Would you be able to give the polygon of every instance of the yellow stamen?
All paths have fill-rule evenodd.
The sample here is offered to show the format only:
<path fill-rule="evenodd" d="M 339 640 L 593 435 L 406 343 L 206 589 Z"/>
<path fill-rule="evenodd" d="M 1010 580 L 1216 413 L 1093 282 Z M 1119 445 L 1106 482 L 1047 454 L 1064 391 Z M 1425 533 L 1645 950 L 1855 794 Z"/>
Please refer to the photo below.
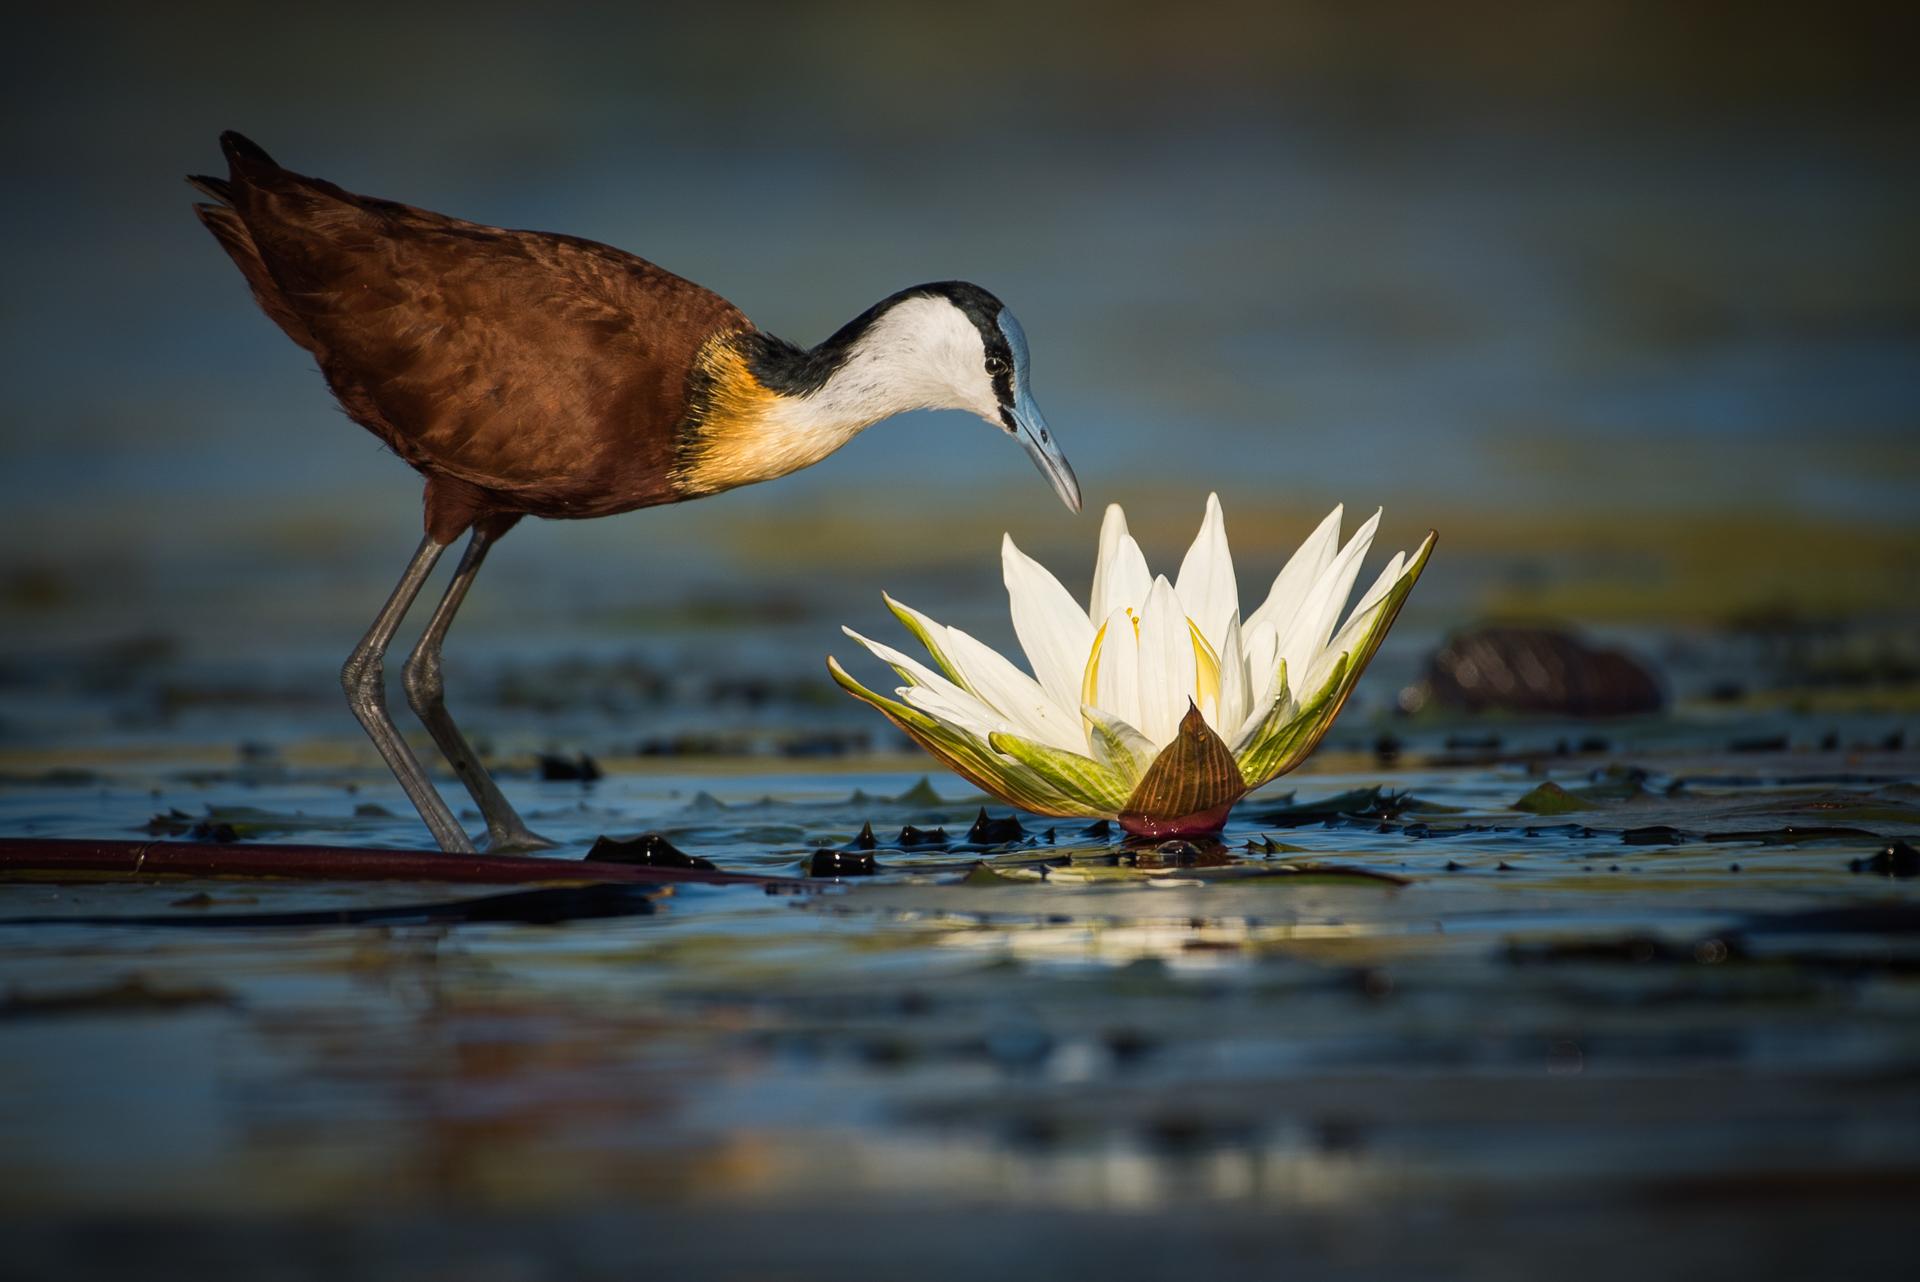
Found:
<path fill-rule="evenodd" d="M 1107 628 L 1107 624 L 1103 622 L 1092 643 L 1090 655 L 1083 673 L 1082 696 L 1082 704 L 1098 706 L 1097 691 L 1099 664 Z"/>
<path fill-rule="evenodd" d="M 1195 691 L 1196 703 L 1203 706 L 1211 699 L 1217 707 L 1221 685 L 1220 660 L 1217 653 L 1195 623 L 1188 619 L 1195 657 L 1196 671 Z"/>
<path fill-rule="evenodd" d="M 1195 662 L 1195 703 L 1204 706 L 1210 699 L 1217 707 L 1221 686 L 1221 662 L 1218 654 L 1193 620 L 1188 621 Z M 1083 673 L 1081 697 L 1084 704 L 1098 706 L 1098 677 L 1101 657 L 1108 625 L 1104 622 L 1095 635 Z M 1129 607 L 1127 615 L 1134 628 L 1136 644 L 1138 640 L 1139 620 Z"/>

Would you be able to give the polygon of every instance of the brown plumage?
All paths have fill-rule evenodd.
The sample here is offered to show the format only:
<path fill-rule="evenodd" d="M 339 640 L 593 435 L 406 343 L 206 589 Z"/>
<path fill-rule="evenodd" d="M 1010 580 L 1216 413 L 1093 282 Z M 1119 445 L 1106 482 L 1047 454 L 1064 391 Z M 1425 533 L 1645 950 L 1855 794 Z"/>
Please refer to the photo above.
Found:
<path fill-rule="evenodd" d="M 399 203 L 365 197 L 283 168 L 247 140 L 230 132 L 222 138 L 231 178 L 194 180 L 225 204 L 196 206 L 200 217 L 239 267 L 259 305 L 291 339 L 312 354 L 344 410 L 426 476 L 426 530 L 444 544 L 478 521 L 501 529 L 522 515 L 590 518 L 681 498 L 673 478 L 693 370 L 708 340 L 753 331 L 752 323 L 728 301 L 643 259 L 585 239 L 479 225 Z"/>
<path fill-rule="evenodd" d="M 914 408 L 965 408 L 1021 441 L 1064 501 L 1078 511 L 1078 485 L 1025 387 L 1027 350 L 1018 324 L 992 294 L 962 281 L 917 286 L 884 299 L 820 345 L 806 350 L 761 332 L 725 299 L 637 257 L 578 237 L 495 228 L 348 191 L 285 169 L 241 135 L 222 135 L 230 176 L 189 180 L 218 203 L 195 206 L 201 219 L 240 269 L 261 309 L 312 357 L 344 410 L 425 476 L 425 539 L 341 674 L 352 709 L 444 850 L 474 849 L 385 710 L 385 651 L 444 548 L 469 528 L 473 538 L 404 671 L 407 699 L 480 808 L 494 850 L 550 844 L 527 830 L 444 708 L 440 645 L 492 543 L 524 515 L 580 519 L 684 500 L 779 476 L 823 459 L 871 422 Z"/>

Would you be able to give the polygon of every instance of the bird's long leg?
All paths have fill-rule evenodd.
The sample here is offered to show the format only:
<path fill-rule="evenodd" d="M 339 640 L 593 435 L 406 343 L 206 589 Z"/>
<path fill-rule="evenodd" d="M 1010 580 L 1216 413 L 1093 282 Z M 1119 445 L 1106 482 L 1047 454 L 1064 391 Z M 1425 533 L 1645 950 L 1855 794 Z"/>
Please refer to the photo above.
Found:
<path fill-rule="evenodd" d="M 484 816 L 488 831 L 490 851 L 543 849 L 556 844 L 528 829 L 479 760 L 445 706 L 441 658 L 443 641 L 496 535 L 477 527 L 439 604 L 403 669 L 403 683 L 411 708 L 419 716 Z"/>
<path fill-rule="evenodd" d="M 341 676 L 351 709 L 444 851 L 451 853 L 474 853 L 474 846 L 432 784 L 416 757 L 401 737 L 386 710 L 383 661 L 394 634 L 446 546 L 425 537 L 372 626 L 343 665 Z"/>

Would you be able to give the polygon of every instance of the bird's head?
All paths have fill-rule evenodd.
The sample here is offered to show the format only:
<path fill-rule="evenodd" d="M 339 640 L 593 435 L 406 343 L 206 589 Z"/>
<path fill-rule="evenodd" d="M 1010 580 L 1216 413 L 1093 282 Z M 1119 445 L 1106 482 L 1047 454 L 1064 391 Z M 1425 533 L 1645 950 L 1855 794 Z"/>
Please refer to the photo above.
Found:
<path fill-rule="evenodd" d="M 998 298 L 974 284 L 952 281 L 915 286 L 884 299 L 809 353 L 818 383 L 807 398 L 870 422 L 910 409 L 961 409 L 969 412 L 1018 440 L 1065 504 L 1076 513 L 1082 508 L 1078 482 L 1030 393 L 1028 345 L 1020 324 Z"/>

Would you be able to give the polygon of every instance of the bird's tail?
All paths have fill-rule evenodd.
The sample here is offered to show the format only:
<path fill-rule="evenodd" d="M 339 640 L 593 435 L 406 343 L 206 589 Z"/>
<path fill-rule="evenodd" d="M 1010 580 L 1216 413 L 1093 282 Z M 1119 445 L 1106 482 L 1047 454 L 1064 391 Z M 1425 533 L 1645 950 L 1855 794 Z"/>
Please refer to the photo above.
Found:
<path fill-rule="evenodd" d="M 264 149 L 236 131 L 225 131 L 220 136 L 221 147 L 229 163 L 229 177 L 224 179 L 206 175 L 187 175 L 187 181 L 198 191 L 230 207 L 234 202 L 234 184 L 262 171 L 277 171 L 281 168 Z"/>
<path fill-rule="evenodd" d="M 188 175 L 187 182 L 218 203 L 194 205 L 195 213 L 242 272 L 259 306 L 297 343 L 311 351 L 316 346 L 303 321 L 293 311 L 263 260 L 243 214 L 245 190 L 253 181 L 284 173 L 265 151 L 235 131 L 221 134 L 221 144 L 230 166 L 230 176 L 225 179 L 204 175 Z"/>
<path fill-rule="evenodd" d="M 185 177 L 195 189 L 227 206 L 234 202 L 234 182 L 241 182 L 264 171 L 278 171 L 280 167 L 264 148 L 247 136 L 229 129 L 221 137 L 221 152 L 227 153 L 227 178 L 218 178 L 202 173 L 191 173 Z"/>
<path fill-rule="evenodd" d="M 266 151 L 257 144 L 236 131 L 228 130 L 220 135 L 221 147 L 228 161 L 231 172 L 236 175 L 247 169 L 279 169 L 280 167 Z"/>
<path fill-rule="evenodd" d="M 187 178 L 188 183 L 200 192 L 221 203 L 230 206 L 233 201 L 233 191 L 231 183 L 227 180 L 206 175 L 190 175 Z"/>

